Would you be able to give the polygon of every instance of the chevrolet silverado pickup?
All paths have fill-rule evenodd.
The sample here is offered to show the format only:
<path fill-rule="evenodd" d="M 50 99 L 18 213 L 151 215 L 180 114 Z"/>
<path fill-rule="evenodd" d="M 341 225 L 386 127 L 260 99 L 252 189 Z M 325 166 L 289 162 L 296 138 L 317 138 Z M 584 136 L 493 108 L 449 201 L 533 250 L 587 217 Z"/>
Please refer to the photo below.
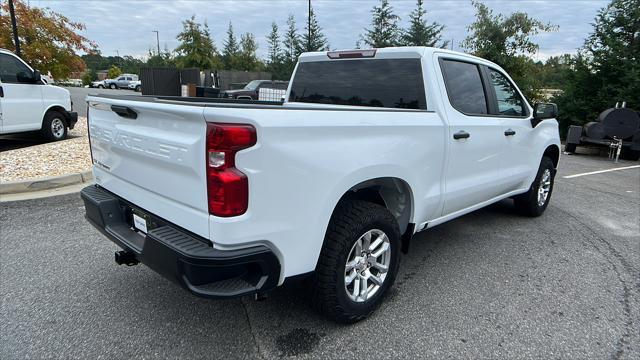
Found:
<path fill-rule="evenodd" d="M 261 297 L 286 281 L 308 276 L 315 308 L 333 320 L 348 323 L 364 319 L 376 309 L 397 275 L 401 253 L 407 253 L 412 235 L 506 198 L 514 199 L 514 210 L 528 216 L 540 216 L 549 203 L 561 149 L 554 103 L 530 106 L 510 77 L 497 64 L 469 55 L 435 48 L 407 47 L 364 50 L 304 53 L 300 56 L 283 102 L 141 96 L 89 95 L 89 131 L 95 184 L 82 190 L 88 221 L 123 250 L 116 252 L 116 263 L 131 265 L 142 263 L 196 295 L 215 299 L 252 295 Z"/>

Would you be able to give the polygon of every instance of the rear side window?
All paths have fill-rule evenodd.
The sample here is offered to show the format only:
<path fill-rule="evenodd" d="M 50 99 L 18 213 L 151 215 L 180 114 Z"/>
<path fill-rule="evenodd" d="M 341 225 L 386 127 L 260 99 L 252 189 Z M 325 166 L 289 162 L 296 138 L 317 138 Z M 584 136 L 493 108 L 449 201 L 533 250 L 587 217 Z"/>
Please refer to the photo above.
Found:
<path fill-rule="evenodd" d="M 360 60 L 340 60 L 299 63 L 292 85 L 289 101 L 296 102 L 376 107 L 414 109 L 426 109 L 426 100 L 420 59 L 372 59 Z"/>
<path fill-rule="evenodd" d="M 444 60 L 441 62 L 447 93 L 452 106 L 459 111 L 468 114 L 488 114 L 487 103 L 480 73 L 479 65 L 465 62 L 450 60 Z"/>

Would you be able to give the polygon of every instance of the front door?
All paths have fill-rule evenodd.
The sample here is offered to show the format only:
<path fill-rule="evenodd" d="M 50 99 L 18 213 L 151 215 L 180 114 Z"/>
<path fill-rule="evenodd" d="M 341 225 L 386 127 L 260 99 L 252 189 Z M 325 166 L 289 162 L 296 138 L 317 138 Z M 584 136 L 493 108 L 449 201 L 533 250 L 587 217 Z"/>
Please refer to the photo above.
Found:
<path fill-rule="evenodd" d="M 527 182 L 530 175 L 534 172 L 534 168 L 538 166 L 539 162 L 534 151 L 536 147 L 534 143 L 533 130 L 530 119 L 531 115 L 523 97 L 510 79 L 498 69 L 486 68 L 486 75 L 490 84 L 490 94 L 493 98 L 494 109 L 492 111 L 498 119 L 502 120 L 505 145 L 505 150 L 501 156 L 500 185 L 507 192 L 524 188 L 528 186 Z"/>
<path fill-rule="evenodd" d="M 441 58 L 439 63 L 444 82 L 444 90 L 443 97 L 449 124 L 448 146 L 449 156 L 445 174 L 445 190 L 443 216 L 448 215 L 499 196 L 503 191 L 496 184 L 499 174 L 501 155 L 504 150 L 504 138 L 501 120 L 489 115 L 488 98 L 479 65 L 447 54 L 447 58 Z"/>
<path fill-rule="evenodd" d="M 37 130 L 41 128 L 43 119 L 42 83 L 36 83 L 34 80 L 34 75 L 32 70 L 20 60 L 16 57 L 5 53 L 0 53 L 0 77 L 3 95 L 1 99 L 2 105 L 2 132 L 6 133 Z"/>

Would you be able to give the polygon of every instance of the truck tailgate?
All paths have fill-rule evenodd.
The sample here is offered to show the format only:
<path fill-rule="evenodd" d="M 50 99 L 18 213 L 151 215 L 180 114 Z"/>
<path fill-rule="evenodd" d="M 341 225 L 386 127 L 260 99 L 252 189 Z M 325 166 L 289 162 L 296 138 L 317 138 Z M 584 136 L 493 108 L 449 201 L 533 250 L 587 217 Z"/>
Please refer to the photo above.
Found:
<path fill-rule="evenodd" d="M 139 207 L 203 237 L 209 238 L 207 191 L 206 187 L 205 156 L 206 123 L 203 116 L 203 107 L 125 100 L 90 96 L 88 116 L 90 143 L 94 165 L 94 176 L 97 184 L 129 201 Z"/>

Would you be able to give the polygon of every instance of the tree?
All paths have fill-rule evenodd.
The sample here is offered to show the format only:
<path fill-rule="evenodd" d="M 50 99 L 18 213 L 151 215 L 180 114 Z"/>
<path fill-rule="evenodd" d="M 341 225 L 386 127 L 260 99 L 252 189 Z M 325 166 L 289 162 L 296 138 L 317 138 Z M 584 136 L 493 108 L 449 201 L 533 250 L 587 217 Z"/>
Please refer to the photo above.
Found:
<path fill-rule="evenodd" d="M 81 58 L 75 53 L 81 51 L 88 52 L 96 45 L 76 32 L 86 29 L 82 23 L 72 21 L 62 15 L 47 9 L 26 6 L 22 0 L 14 0 L 14 4 L 18 27 L 18 31 L 22 54 L 24 60 L 43 73 L 51 73 L 55 79 L 67 79 L 71 73 L 84 71 L 85 65 Z M 0 48 L 14 49 L 13 36 L 8 2 L 3 0 L 0 4 Z"/>
<path fill-rule="evenodd" d="M 165 45 L 165 49 L 158 54 L 158 53 L 150 49 L 149 52 L 149 56 L 146 63 L 146 66 L 153 67 L 177 67 L 176 60 L 172 53 L 168 50 Z"/>
<path fill-rule="evenodd" d="M 82 84 L 85 85 L 90 85 L 92 82 L 97 80 L 97 75 L 96 70 L 92 69 L 88 69 L 90 70 L 86 71 L 82 78 Z"/>
<path fill-rule="evenodd" d="M 120 68 L 115 65 L 112 65 L 108 70 L 107 74 L 107 78 L 109 79 L 113 79 L 117 77 L 122 74 L 122 72 Z"/>
<path fill-rule="evenodd" d="M 507 17 L 501 14 L 494 14 L 492 10 L 482 3 L 477 1 L 471 1 L 476 10 L 476 20 L 467 28 L 470 33 L 461 45 L 466 49 L 476 55 L 494 62 L 504 68 L 516 82 L 527 98 L 534 99 L 538 97 L 537 89 L 539 85 L 535 75 L 536 68 L 529 56 L 537 52 L 539 46 L 530 39 L 540 32 L 556 31 L 557 27 L 530 17 L 525 12 L 515 12 Z"/>
<path fill-rule="evenodd" d="M 181 67 L 192 67 L 202 69 L 214 69 L 220 67 L 220 63 L 216 47 L 211 37 L 209 29 L 206 22 L 202 25 L 196 22 L 195 15 L 188 19 L 182 22 L 183 26 L 182 32 L 177 35 L 177 39 L 181 43 L 175 50 L 178 55 L 177 62 Z"/>
<path fill-rule="evenodd" d="M 287 29 L 283 37 L 284 53 L 284 61 L 285 67 L 290 74 L 293 71 L 299 55 L 300 43 L 300 39 L 296 25 L 294 16 L 290 14 L 287 21 Z"/>
<path fill-rule="evenodd" d="M 613 106 L 617 101 L 627 101 L 627 106 L 640 111 L 640 0 L 614 0 L 600 10 L 593 25 L 593 30 L 576 56 L 572 59 L 563 90 L 563 93 L 554 99 L 559 107 L 559 117 L 562 133 L 566 131 L 568 125 L 575 124 L 581 125 L 589 121 L 594 121 L 600 112 Z"/>
<path fill-rule="evenodd" d="M 400 37 L 400 30 L 397 23 L 400 19 L 398 16 L 393 13 L 393 9 L 390 5 L 388 0 L 381 0 L 380 5 L 373 8 L 371 12 L 373 16 L 371 24 L 372 29 L 365 29 L 365 34 L 363 37 L 363 41 L 368 45 L 375 48 L 393 47 L 399 45 Z"/>
<path fill-rule="evenodd" d="M 300 47 L 299 52 L 323 51 L 328 49 L 328 44 L 327 40 L 325 36 L 322 32 L 322 29 L 319 25 L 314 11 L 312 7 L 309 10 L 309 20 L 306 25 L 304 34 L 302 35 L 301 40 L 298 45 Z"/>
<path fill-rule="evenodd" d="M 240 47 L 236 38 L 233 29 L 231 21 L 228 27 L 227 34 L 227 38 L 224 42 L 224 45 L 222 58 L 224 65 L 225 69 L 239 69 L 240 64 L 239 61 Z"/>
<path fill-rule="evenodd" d="M 272 22 L 271 31 L 267 37 L 268 49 L 268 59 L 267 61 L 268 65 L 277 64 L 281 63 L 283 55 L 282 50 L 280 46 L 280 38 L 278 26 L 275 22 Z"/>
<path fill-rule="evenodd" d="M 441 41 L 442 37 L 442 32 L 445 26 L 433 21 L 431 24 L 427 24 L 426 17 L 426 11 L 423 6 L 424 0 L 417 0 L 417 7 L 413 10 L 409 16 L 410 20 L 410 26 L 401 36 L 401 43 L 405 46 L 424 46 L 446 48 L 448 44 L 448 41 Z"/>
<path fill-rule="evenodd" d="M 257 57 L 256 53 L 258 46 L 255 37 L 252 33 L 246 33 L 241 36 L 240 46 L 241 46 L 239 57 L 239 65 L 238 69 L 246 71 L 257 71 L 261 70 L 262 66 L 261 61 Z"/>
<path fill-rule="evenodd" d="M 276 23 L 272 23 L 271 31 L 267 37 L 268 49 L 268 55 L 266 67 L 272 74 L 272 78 L 280 80 L 283 79 L 288 79 L 291 75 L 287 72 L 284 61 L 285 59 L 285 55 L 281 45 L 280 38 L 279 29 Z"/>

